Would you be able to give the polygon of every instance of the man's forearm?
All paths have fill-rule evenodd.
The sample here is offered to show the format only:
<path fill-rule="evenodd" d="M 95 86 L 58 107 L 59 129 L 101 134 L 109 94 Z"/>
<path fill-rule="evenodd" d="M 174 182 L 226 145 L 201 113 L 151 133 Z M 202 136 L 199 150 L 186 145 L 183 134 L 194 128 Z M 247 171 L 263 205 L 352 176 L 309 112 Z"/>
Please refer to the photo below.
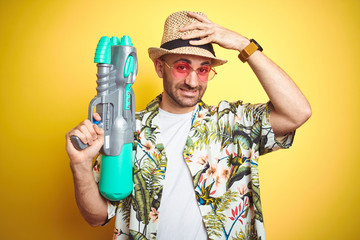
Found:
<path fill-rule="evenodd" d="M 107 202 L 100 194 L 92 172 L 88 167 L 81 164 L 71 165 L 71 169 L 73 174 L 76 201 L 79 209 L 82 215 L 89 224 L 94 227 L 99 226 L 105 223 L 107 219 Z"/>
<path fill-rule="evenodd" d="M 248 62 L 254 72 L 262 85 L 274 107 L 273 111 L 272 111 L 270 120 L 274 130 L 275 134 L 279 135 L 287 133 L 294 130 L 303 124 L 311 115 L 311 107 L 307 100 L 300 90 L 289 76 L 284 71 L 261 52 L 257 51 L 249 57 Z"/>

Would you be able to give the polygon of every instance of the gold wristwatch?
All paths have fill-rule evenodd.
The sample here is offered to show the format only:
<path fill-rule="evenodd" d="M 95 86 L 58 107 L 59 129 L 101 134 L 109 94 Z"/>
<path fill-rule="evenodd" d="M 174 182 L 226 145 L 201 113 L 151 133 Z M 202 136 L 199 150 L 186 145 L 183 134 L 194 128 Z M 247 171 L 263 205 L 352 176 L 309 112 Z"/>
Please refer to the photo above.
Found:
<path fill-rule="evenodd" d="M 248 59 L 255 51 L 260 50 L 258 51 L 263 51 L 263 48 L 253 39 L 251 39 L 250 42 L 250 44 L 243 49 L 238 56 L 240 60 L 244 63 L 248 60 Z"/>

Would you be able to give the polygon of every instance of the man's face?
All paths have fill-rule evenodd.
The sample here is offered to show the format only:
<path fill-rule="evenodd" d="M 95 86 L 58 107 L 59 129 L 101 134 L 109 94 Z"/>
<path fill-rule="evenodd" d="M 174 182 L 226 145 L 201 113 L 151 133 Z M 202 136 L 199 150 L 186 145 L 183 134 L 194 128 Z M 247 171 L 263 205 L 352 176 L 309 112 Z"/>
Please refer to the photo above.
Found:
<path fill-rule="evenodd" d="M 207 81 L 201 80 L 197 74 L 196 70 L 207 65 L 210 65 L 210 59 L 203 57 L 188 55 L 167 55 L 163 57 L 163 80 L 164 92 L 161 105 L 164 110 L 176 113 L 187 112 L 193 110 L 193 108 L 201 99 L 205 92 L 207 85 Z M 196 71 L 190 70 L 189 76 L 184 77 L 175 73 L 173 68 L 177 66 L 182 67 L 182 63 L 186 65 L 187 64 Z M 165 65 L 165 61 L 169 65 L 167 66 Z"/>

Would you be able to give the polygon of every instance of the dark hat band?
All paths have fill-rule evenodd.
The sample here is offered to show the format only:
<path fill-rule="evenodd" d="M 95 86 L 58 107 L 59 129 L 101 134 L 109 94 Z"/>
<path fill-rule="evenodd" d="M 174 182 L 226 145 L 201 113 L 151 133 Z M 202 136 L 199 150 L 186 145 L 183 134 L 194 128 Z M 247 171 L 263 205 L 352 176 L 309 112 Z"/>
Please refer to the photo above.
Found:
<path fill-rule="evenodd" d="M 182 47 L 196 47 L 204 49 L 210 52 L 216 57 L 212 44 L 210 43 L 202 45 L 191 45 L 189 42 L 192 40 L 200 40 L 200 38 L 196 38 L 187 40 L 184 40 L 180 38 L 181 39 L 176 39 L 165 43 L 160 46 L 162 48 L 169 50 L 171 50 Z"/>

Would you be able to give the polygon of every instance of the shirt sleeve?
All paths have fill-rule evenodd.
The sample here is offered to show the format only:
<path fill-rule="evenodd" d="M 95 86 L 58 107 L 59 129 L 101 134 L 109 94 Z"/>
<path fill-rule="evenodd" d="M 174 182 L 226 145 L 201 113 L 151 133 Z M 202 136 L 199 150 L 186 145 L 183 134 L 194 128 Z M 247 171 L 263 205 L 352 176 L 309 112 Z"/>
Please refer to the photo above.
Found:
<path fill-rule="evenodd" d="M 270 114 L 273 108 L 273 106 L 270 101 L 263 104 L 256 104 L 248 105 L 245 109 L 245 115 L 248 115 L 252 119 L 253 129 L 260 129 L 259 144 L 259 151 L 261 156 L 267 153 L 275 151 L 279 149 L 286 149 L 291 147 L 295 136 L 295 131 L 293 131 L 281 136 L 275 136 L 275 134 L 270 123 Z"/>

